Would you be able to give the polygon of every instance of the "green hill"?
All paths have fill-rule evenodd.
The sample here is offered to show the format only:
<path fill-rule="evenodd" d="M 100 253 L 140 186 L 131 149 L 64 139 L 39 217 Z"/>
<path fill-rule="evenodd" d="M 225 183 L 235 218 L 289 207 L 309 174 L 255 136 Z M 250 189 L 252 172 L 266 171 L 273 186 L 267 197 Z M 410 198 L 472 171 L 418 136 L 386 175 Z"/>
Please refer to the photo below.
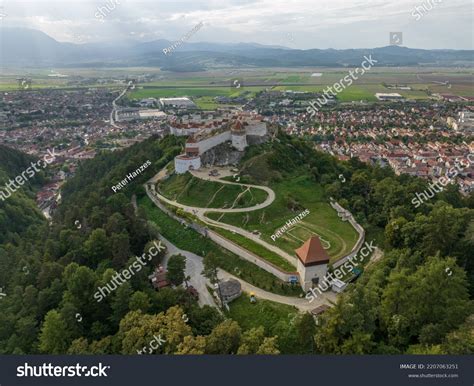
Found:
<path fill-rule="evenodd" d="M 0 244 L 4 242 L 17 240 L 31 226 L 43 224 L 45 220 L 35 203 L 34 198 L 34 193 L 38 185 L 45 180 L 42 171 L 26 182 L 22 187 L 14 192 L 7 191 L 5 185 L 10 179 L 12 180 L 23 172 L 29 167 L 31 162 L 36 161 L 36 159 L 16 150 L 0 145 L 0 191 L 4 192 L 6 197 L 11 194 L 8 198 L 4 199 L 0 195 Z"/>

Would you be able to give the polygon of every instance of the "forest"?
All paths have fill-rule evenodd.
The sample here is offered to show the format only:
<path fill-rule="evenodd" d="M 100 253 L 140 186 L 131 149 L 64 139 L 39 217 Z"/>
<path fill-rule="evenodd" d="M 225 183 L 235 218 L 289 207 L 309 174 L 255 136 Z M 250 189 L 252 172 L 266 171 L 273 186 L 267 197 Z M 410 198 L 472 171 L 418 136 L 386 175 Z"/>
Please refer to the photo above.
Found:
<path fill-rule="evenodd" d="M 428 182 L 415 177 L 395 175 L 390 169 L 367 165 L 355 159 L 345 163 L 313 149 L 310 142 L 280 134 L 273 143 L 250 147 L 248 156 L 268 152 L 268 178 L 282 178 L 305 169 L 324 188 L 328 198 L 332 197 L 351 211 L 384 253 L 383 259 L 365 270 L 361 276 L 316 323 L 310 314 L 300 315 L 286 336 L 273 335 L 262 326 L 244 329 L 235 321 L 210 306 L 201 307 L 182 285 L 182 261 L 175 259 L 171 266 L 176 286 L 155 292 L 147 277 L 163 257 L 163 251 L 156 255 L 151 263 L 99 303 L 92 299 L 97 288 L 105 286 L 117 272 L 132 264 L 136 257 L 148 251 L 160 234 L 160 225 L 150 220 L 144 210 L 134 205 L 134 199 L 144 197 L 143 184 L 166 165 L 181 151 L 182 140 L 169 136 L 162 139 L 154 137 L 121 151 L 100 153 L 94 159 L 82 161 L 75 176 L 68 181 L 62 191 L 62 201 L 50 224 L 35 207 L 34 192 L 45 180 L 42 174 L 6 200 L 0 202 L 0 286 L 7 295 L 0 299 L 0 354 L 139 354 L 157 335 L 166 338 L 152 354 L 474 354 L 474 325 L 472 297 L 474 293 L 474 196 L 463 197 L 453 185 L 416 209 L 410 202 L 415 193 L 426 189 Z M 0 150 L 0 185 L 12 178 L 31 162 L 31 157 L 2 146 Z M 148 159 L 152 165 L 116 194 L 111 188 Z M 251 170 L 242 170 L 248 180 L 253 178 Z M 337 177 L 342 174 L 346 182 Z"/>

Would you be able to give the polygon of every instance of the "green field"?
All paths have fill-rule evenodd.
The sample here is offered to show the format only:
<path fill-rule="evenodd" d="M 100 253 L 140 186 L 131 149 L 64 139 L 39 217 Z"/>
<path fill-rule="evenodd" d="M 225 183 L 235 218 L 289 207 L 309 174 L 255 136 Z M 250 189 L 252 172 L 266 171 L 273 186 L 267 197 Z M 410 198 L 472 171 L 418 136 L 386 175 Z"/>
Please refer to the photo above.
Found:
<path fill-rule="evenodd" d="M 312 181 L 309 177 L 303 175 L 287 179 L 269 186 L 276 192 L 276 199 L 271 205 L 261 210 L 245 213 L 228 213 L 221 218 L 221 214 L 212 213 L 206 214 L 209 218 L 237 226 L 250 231 L 256 230 L 261 232 L 261 238 L 269 243 L 277 246 L 288 253 L 293 254 L 295 249 L 299 247 L 313 234 L 319 235 L 323 244 L 331 258 L 332 263 L 350 252 L 357 240 L 358 234 L 350 224 L 341 220 L 334 209 L 329 205 L 321 187 Z M 310 212 L 302 221 L 288 229 L 282 236 L 273 241 L 271 235 L 275 234 L 290 219 L 295 217 L 307 208 Z M 288 207 L 289 196 L 298 202 L 300 209 L 292 211 Z"/>
<path fill-rule="evenodd" d="M 226 316 L 237 322 L 244 332 L 245 331 L 262 326 L 266 336 L 277 336 L 277 346 L 280 351 L 290 354 L 308 354 L 307 347 L 303 347 L 298 341 L 297 325 L 301 317 L 301 315 L 296 308 L 283 304 L 257 298 L 257 303 L 251 304 L 247 294 L 242 294 L 242 296 L 230 303 L 229 306 L 230 310 L 225 312 Z M 308 342 L 309 346 L 312 343 Z"/>
<path fill-rule="evenodd" d="M 179 175 L 173 175 L 165 181 L 158 185 L 158 191 L 164 196 L 181 204 L 198 207 L 217 208 L 231 208 L 229 207 L 239 208 L 250 207 L 258 204 L 264 202 L 267 197 L 267 193 L 261 189 L 247 188 L 237 185 L 224 184 L 212 181 L 207 181 L 194 177 L 189 173 Z"/>
<path fill-rule="evenodd" d="M 33 80 L 32 89 L 70 87 L 70 88 L 107 87 L 115 88 L 121 86 L 111 79 L 130 77 L 137 77 L 144 74 L 153 74 L 156 78 L 151 82 L 139 83 L 134 91 L 129 94 L 130 99 L 139 99 L 149 97 L 169 97 L 190 96 L 201 109 L 213 109 L 218 106 L 212 99 L 217 96 L 236 96 L 246 91 L 251 91 L 249 97 L 266 88 L 301 91 L 321 91 L 339 81 L 349 74 L 349 68 L 276 68 L 214 69 L 206 71 L 186 73 L 163 72 L 158 67 L 131 67 L 127 68 L 58 68 L 54 70 L 70 78 L 54 78 L 47 76 L 52 72 L 48 69 L 27 69 L 20 72 L 15 69 L 3 70 L 0 76 L 0 90 L 7 91 L 18 89 L 16 77 L 27 77 Z M 429 97 L 425 90 L 435 93 L 449 93 L 462 96 L 474 96 L 474 89 L 472 85 L 472 73 L 469 69 L 447 68 L 427 68 L 411 67 L 391 68 L 375 66 L 337 96 L 341 102 L 361 101 L 374 101 L 375 92 L 397 92 L 407 98 L 424 100 Z M 76 86 L 66 86 L 67 81 L 77 76 L 99 78 L 105 78 L 108 84 L 96 84 Z M 397 90 L 389 90 L 382 83 L 406 84 L 412 87 L 413 91 Z M 244 88 L 236 89 L 230 87 L 232 80 L 237 78 L 243 80 Z M 311 77 L 312 72 L 323 73 L 318 77 Z M 439 82 L 449 82 L 449 87 L 439 84 Z"/>
<path fill-rule="evenodd" d="M 230 86 L 214 87 L 199 86 L 179 87 L 148 87 L 146 88 L 136 88 L 135 91 L 129 93 L 128 95 L 130 99 L 139 99 L 153 97 L 157 98 L 164 97 L 211 97 L 224 96 L 233 97 L 238 96 L 247 91 L 250 92 L 249 96 L 255 95 L 256 92 L 260 91 L 265 87 L 246 87 L 239 89 L 231 88 Z M 180 85 L 180 82 L 175 84 L 175 86 Z"/>

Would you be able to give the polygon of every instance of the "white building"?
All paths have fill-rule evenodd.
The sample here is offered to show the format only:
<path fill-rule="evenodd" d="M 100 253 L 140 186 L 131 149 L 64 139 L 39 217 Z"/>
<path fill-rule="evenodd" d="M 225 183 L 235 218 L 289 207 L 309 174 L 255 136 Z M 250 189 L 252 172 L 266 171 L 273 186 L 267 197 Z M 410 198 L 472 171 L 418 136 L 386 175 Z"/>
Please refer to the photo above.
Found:
<path fill-rule="evenodd" d="M 150 118 L 162 120 L 166 118 L 167 114 L 160 110 L 156 109 L 147 109 L 143 110 L 139 109 L 139 115 L 140 119 L 148 119 Z"/>
<path fill-rule="evenodd" d="M 200 156 L 189 156 L 185 154 L 175 157 L 175 170 L 177 174 L 183 174 L 191 170 L 196 170 L 200 168 L 201 166 L 201 161 Z"/>
<path fill-rule="evenodd" d="M 213 126 L 206 127 L 194 134 L 188 137 L 185 146 L 185 154 L 175 157 L 175 171 L 179 174 L 187 172 L 191 166 L 195 170 L 201 166 L 201 161 L 197 162 L 196 158 L 200 158 L 201 155 L 213 148 L 225 142 L 231 142 L 233 147 L 239 151 L 244 151 L 248 145 L 247 136 L 258 137 L 264 137 L 267 133 L 266 123 L 256 119 L 250 119 L 246 120 L 237 118 L 236 123 L 232 126 L 228 119 L 223 121 L 223 125 L 217 128 Z"/>
<path fill-rule="evenodd" d="M 403 96 L 397 93 L 376 93 L 375 95 L 378 100 L 383 101 L 400 101 L 404 99 Z"/>
<path fill-rule="evenodd" d="M 245 129 L 242 124 L 242 123 L 239 119 L 231 130 L 232 146 L 236 149 L 240 151 L 244 151 L 247 146 L 246 133 Z"/>
<path fill-rule="evenodd" d="M 468 111 L 462 111 L 458 113 L 458 122 L 456 130 L 468 132 L 472 133 L 473 131 L 474 133 L 474 112 Z"/>
<path fill-rule="evenodd" d="M 160 104 L 164 107 L 185 108 L 196 108 L 196 106 L 192 100 L 187 97 L 181 97 L 177 98 L 160 98 L 159 100 Z"/>
<path fill-rule="evenodd" d="M 297 268 L 300 278 L 300 284 L 305 292 L 312 288 L 317 287 L 319 283 L 322 283 L 327 272 L 327 267 L 330 259 L 329 256 L 323 247 L 318 236 L 314 236 L 309 239 L 299 248 L 295 250 L 297 257 L 298 257 Z"/>

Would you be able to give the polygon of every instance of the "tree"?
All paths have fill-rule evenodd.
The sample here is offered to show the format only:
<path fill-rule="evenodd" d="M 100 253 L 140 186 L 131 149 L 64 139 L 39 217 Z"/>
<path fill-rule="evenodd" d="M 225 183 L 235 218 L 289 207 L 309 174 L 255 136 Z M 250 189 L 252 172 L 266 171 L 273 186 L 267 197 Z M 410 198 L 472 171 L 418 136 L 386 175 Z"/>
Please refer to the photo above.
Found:
<path fill-rule="evenodd" d="M 121 354 L 137 354 L 137 351 L 147 354 L 172 354 L 176 352 L 180 344 L 184 341 L 184 337 L 192 335 L 191 331 L 191 327 L 186 324 L 183 319 L 184 313 L 180 307 L 175 306 L 170 308 L 164 313 L 153 315 L 144 314 L 139 311 L 130 311 L 121 321 L 117 338 L 121 343 Z M 151 341 L 155 341 L 154 346 L 150 345 Z"/>
<path fill-rule="evenodd" d="M 147 312 L 150 307 L 150 301 L 149 297 L 145 292 L 137 291 L 131 297 L 129 303 L 129 308 L 131 311 L 135 311 L 139 310 L 145 313 Z"/>
<path fill-rule="evenodd" d="M 470 315 L 465 322 L 457 329 L 449 333 L 442 344 L 442 349 L 443 353 L 451 355 L 470 355 L 474 354 L 474 315 Z"/>
<path fill-rule="evenodd" d="M 70 335 L 68 326 L 62 318 L 58 311 L 52 310 L 47 313 L 44 321 L 39 338 L 39 348 L 41 352 L 54 355 L 59 354 L 65 354 L 70 344 Z"/>
<path fill-rule="evenodd" d="M 261 327 L 251 329 L 243 333 L 242 336 L 239 349 L 238 348 L 237 354 L 244 355 L 255 354 L 258 350 L 262 343 L 265 337 L 264 326 L 259 326 Z"/>
<path fill-rule="evenodd" d="M 281 354 L 277 347 L 277 337 L 266 337 L 263 342 L 258 349 L 256 353 L 256 354 L 261 355 L 277 355 Z"/>
<path fill-rule="evenodd" d="M 241 329 L 237 322 L 230 320 L 226 320 L 214 328 L 211 334 L 207 337 L 206 342 L 206 354 L 235 354 L 237 351 L 239 346 L 241 334 Z"/>
<path fill-rule="evenodd" d="M 298 319 L 295 325 L 296 330 L 298 337 L 298 343 L 301 348 L 301 353 L 312 353 L 314 350 L 314 339 L 313 339 L 316 329 L 315 321 L 313 317 L 310 313 L 306 312 Z"/>
<path fill-rule="evenodd" d="M 382 295 L 381 312 L 382 327 L 389 333 L 390 338 L 394 345 L 401 347 L 406 345 L 415 338 L 421 343 L 430 345 L 441 343 L 442 337 L 452 329 L 462 323 L 469 313 L 469 297 L 467 289 L 466 272 L 457 266 L 453 258 L 443 259 L 438 256 L 431 257 L 412 274 L 406 269 L 399 272 L 393 272 L 389 278 L 389 282 Z"/>
<path fill-rule="evenodd" d="M 114 293 L 111 302 L 112 314 L 110 317 L 110 319 L 113 323 L 118 325 L 120 321 L 125 315 L 129 310 L 129 302 L 131 297 L 132 291 L 130 284 L 127 282 L 119 287 Z"/>
<path fill-rule="evenodd" d="M 108 257 L 109 245 L 105 230 L 100 228 L 94 230 L 84 244 L 85 252 L 88 258 L 88 265 L 95 267 L 99 264 L 100 261 Z"/>
<path fill-rule="evenodd" d="M 204 256 L 203 261 L 204 269 L 202 273 L 212 284 L 216 284 L 219 282 L 217 274 L 218 272 L 218 267 L 219 265 L 218 260 L 214 253 L 210 252 Z"/>
<path fill-rule="evenodd" d="M 167 268 L 167 278 L 170 282 L 176 286 L 178 286 L 182 284 L 185 278 L 186 258 L 181 255 L 175 255 L 170 257 Z"/>
<path fill-rule="evenodd" d="M 76 339 L 71 343 L 71 344 L 67 352 L 67 354 L 74 355 L 90 355 L 91 353 L 89 350 L 89 345 L 87 339 L 83 337 Z"/>
<path fill-rule="evenodd" d="M 179 344 L 177 349 L 176 354 L 181 355 L 200 355 L 205 354 L 206 341 L 205 337 L 201 336 L 193 337 L 195 336 L 185 336 L 183 342 Z"/>
<path fill-rule="evenodd" d="M 113 257 L 112 263 L 114 268 L 118 269 L 124 266 L 127 260 L 130 255 L 130 249 L 129 236 L 125 231 L 121 233 L 116 233 L 112 234 L 110 238 L 111 251 L 112 259 Z"/>

